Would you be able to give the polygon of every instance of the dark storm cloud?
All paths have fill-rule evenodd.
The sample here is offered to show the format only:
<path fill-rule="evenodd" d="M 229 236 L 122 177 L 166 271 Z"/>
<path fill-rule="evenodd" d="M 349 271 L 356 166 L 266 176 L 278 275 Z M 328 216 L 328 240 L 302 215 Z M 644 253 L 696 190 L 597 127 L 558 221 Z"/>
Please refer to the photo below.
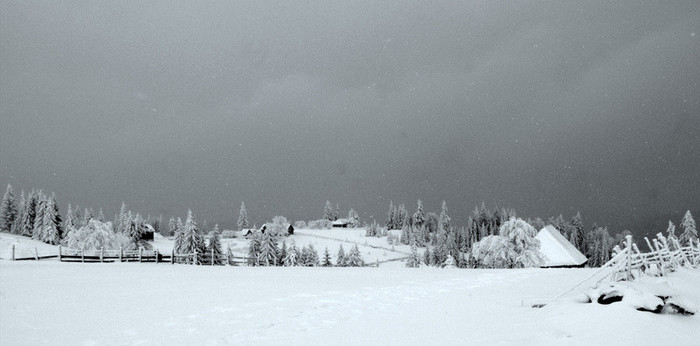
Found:
<path fill-rule="evenodd" d="M 21 188 L 39 187 L 56 190 L 59 200 L 115 210 L 123 199 L 134 209 L 154 214 L 183 214 L 190 206 L 204 219 L 230 225 L 242 199 L 258 223 L 281 213 L 292 219 L 318 218 L 326 198 L 383 220 L 389 198 L 412 206 L 419 197 L 433 210 L 446 198 L 454 219 L 462 222 L 476 203 L 514 207 L 524 216 L 572 215 L 579 209 L 587 220 L 638 230 L 670 216 L 678 219 L 687 208 L 699 214 L 700 124 L 700 6 L 697 1 L 469 2 L 462 4 L 426 2 L 223 2 L 2 2 L 0 9 L 0 179 Z"/>

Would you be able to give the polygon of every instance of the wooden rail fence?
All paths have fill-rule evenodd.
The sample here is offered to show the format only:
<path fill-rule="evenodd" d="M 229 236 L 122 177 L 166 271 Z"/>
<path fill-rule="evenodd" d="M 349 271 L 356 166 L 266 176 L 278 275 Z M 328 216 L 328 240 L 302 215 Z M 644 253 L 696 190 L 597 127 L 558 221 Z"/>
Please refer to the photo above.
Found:
<path fill-rule="evenodd" d="M 138 250 L 108 250 L 102 249 L 98 250 L 68 249 L 58 246 L 58 254 L 52 255 L 45 255 L 39 256 L 37 249 L 35 247 L 35 256 L 25 257 L 15 257 L 15 247 L 13 244 L 11 257 L 11 261 L 36 260 L 56 258 L 62 262 L 97 263 L 124 262 L 186 264 L 211 265 L 247 265 L 248 261 L 248 257 L 235 256 L 227 254 L 203 253 L 177 254 L 172 251 L 166 254 L 160 253 L 157 249 L 153 250 L 146 250 L 142 248 Z"/>

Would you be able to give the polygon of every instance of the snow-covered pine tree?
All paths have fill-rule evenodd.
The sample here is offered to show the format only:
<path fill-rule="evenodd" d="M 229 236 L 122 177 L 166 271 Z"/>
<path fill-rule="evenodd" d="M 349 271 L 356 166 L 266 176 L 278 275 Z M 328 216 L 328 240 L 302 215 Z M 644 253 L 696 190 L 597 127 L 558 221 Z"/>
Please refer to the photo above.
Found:
<path fill-rule="evenodd" d="M 262 234 L 259 232 L 255 232 L 252 237 L 249 244 L 248 249 L 248 266 L 259 266 L 260 264 L 259 260 L 260 256 L 260 251 L 262 244 Z"/>
<path fill-rule="evenodd" d="M 97 218 L 98 221 L 103 222 L 105 221 L 105 218 L 104 213 L 102 208 L 100 208 L 99 211 Z"/>
<path fill-rule="evenodd" d="M 385 224 L 387 230 L 391 230 L 394 229 L 395 221 L 395 208 L 393 204 L 393 201 L 390 201 L 390 205 L 387 214 L 387 218 Z"/>
<path fill-rule="evenodd" d="M 671 220 L 670 219 L 667 227 L 666 234 L 667 238 L 675 238 L 675 226 Z"/>
<path fill-rule="evenodd" d="M 63 236 L 62 217 L 61 217 L 59 209 L 58 204 L 55 199 L 55 195 L 53 192 L 50 198 L 53 209 L 53 215 L 55 219 L 55 226 L 58 231 L 59 239 L 61 239 L 65 236 Z"/>
<path fill-rule="evenodd" d="M 18 208 L 16 216 L 11 228 L 11 234 L 21 234 L 21 225 L 22 225 L 21 221 L 24 217 L 27 211 L 27 201 L 25 195 L 24 190 L 22 190 L 19 205 L 18 203 Z"/>
<path fill-rule="evenodd" d="M 417 247 L 414 239 L 411 243 L 410 250 L 411 248 L 411 253 L 406 263 L 406 267 L 412 268 L 416 268 L 420 266 L 420 258 L 417 251 Z"/>
<path fill-rule="evenodd" d="M 221 244 L 220 240 L 218 224 L 214 224 L 216 225 L 210 233 L 209 241 L 207 245 L 206 252 L 206 256 L 210 257 L 210 263 L 220 264 L 220 257 L 222 254 Z"/>
<path fill-rule="evenodd" d="M 242 202 L 239 211 L 239 216 L 237 222 L 237 226 L 239 231 L 245 228 L 248 228 L 249 224 L 247 214 L 247 210 L 245 205 L 243 201 Z"/>
<path fill-rule="evenodd" d="M 333 215 L 334 211 L 331 202 L 328 200 L 327 200 L 324 207 L 324 213 L 323 218 L 330 221 L 333 221 Z"/>
<path fill-rule="evenodd" d="M 318 253 L 313 244 L 309 244 L 308 247 L 309 254 L 308 265 L 311 266 L 318 266 L 320 265 L 320 261 Z"/>
<path fill-rule="evenodd" d="M 34 221 L 36 213 L 36 204 L 37 202 L 35 192 L 31 191 L 27 197 L 26 208 L 26 212 L 20 221 L 20 230 L 19 234 L 25 236 L 31 237 L 33 233 L 34 225 Z"/>
<path fill-rule="evenodd" d="M 415 213 L 413 215 L 413 224 L 414 226 L 419 227 L 423 226 L 425 218 L 425 214 L 423 209 L 423 205 L 422 201 L 418 198 L 417 205 L 417 209 Z"/>
<path fill-rule="evenodd" d="M 300 256 L 298 248 L 296 246 L 294 239 L 292 239 L 290 243 L 290 246 L 285 257 L 283 261 L 283 265 L 287 267 L 296 266 L 298 265 L 299 258 Z"/>
<path fill-rule="evenodd" d="M 341 243 L 336 257 L 336 266 L 339 267 L 344 267 L 347 265 L 347 261 L 344 249 L 342 245 Z"/>
<path fill-rule="evenodd" d="M 44 204 L 43 218 L 41 236 L 40 240 L 48 244 L 55 245 L 60 244 L 61 236 L 60 224 L 60 220 L 57 216 L 55 204 L 55 200 L 52 198 L 48 198 Z"/>
<path fill-rule="evenodd" d="M 40 240 L 40 241 L 44 238 L 43 234 L 44 228 L 44 215 L 46 208 L 46 203 L 45 196 L 39 190 L 37 197 L 37 203 L 35 209 L 35 216 L 34 220 L 32 238 L 36 240 Z"/>
<path fill-rule="evenodd" d="M 184 231 L 184 224 L 179 216 L 177 219 L 176 226 L 176 230 L 182 232 Z"/>
<path fill-rule="evenodd" d="M 92 209 L 85 208 L 85 211 L 83 215 L 82 222 L 81 220 L 82 225 L 87 225 L 90 220 L 94 218 Z"/>
<path fill-rule="evenodd" d="M 333 265 L 331 257 L 329 252 L 328 247 L 325 247 L 323 258 L 322 266 L 325 267 L 332 267 Z"/>
<path fill-rule="evenodd" d="M 12 186 L 8 183 L 0 208 L 0 232 L 5 232 L 10 233 L 15 222 L 16 217 L 17 213 L 17 208 Z"/>
<path fill-rule="evenodd" d="M 66 238 L 70 232 L 72 232 L 75 228 L 75 223 L 74 216 L 71 204 L 69 204 L 68 208 L 64 222 L 63 228 L 65 233 L 64 234 L 64 238 Z"/>
<path fill-rule="evenodd" d="M 400 239 L 401 244 L 408 245 L 410 241 L 410 231 L 408 228 L 410 227 L 405 227 L 401 230 Z"/>
<path fill-rule="evenodd" d="M 430 250 L 429 246 L 426 246 L 426 249 L 423 256 L 423 263 L 427 266 L 433 265 L 432 264 L 432 260 L 433 256 Z"/>
<path fill-rule="evenodd" d="M 350 227 L 355 228 L 359 227 L 360 225 L 360 219 L 358 214 L 352 207 L 348 213 L 348 223 Z"/>
<path fill-rule="evenodd" d="M 697 241 L 698 237 L 696 223 L 689 209 L 685 214 L 681 222 L 681 226 L 684 230 L 680 237 L 679 236 L 679 241 L 682 245 L 689 244 L 691 239 Z"/>
<path fill-rule="evenodd" d="M 176 254 L 185 254 L 184 250 L 184 246 L 185 236 L 184 231 L 180 229 L 176 229 L 174 233 L 175 237 L 174 238 L 174 244 L 173 249 Z"/>
<path fill-rule="evenodd" d="M 406 224 L 405 224 L 407 213 L 406 208 L 404 204 L 400 204 L 398 207 L 397 212 L 395 216 L 395 229 L 404 229 L 404 227 L 408 225 Z"/>
<path fill-rule="evenodd" d="M 347 257 L 347 264 L 345 264 L 349 267 L 361 267 L 365 265 L 364 260 L 363 260 L 358 247 L 356 243 L 351 249 Z"/>
<path fill-rule="evenodd" d="M 194 260 L 196 264 L 202 264 L 203 254 L 206 250 L 204 242 L 202 237 L 198 232 L 196 221 L 194 216 L 191 210 L 188 210 L 188 215 L 184 227 L 184 238 L 182 252 L 186 254 L 192 254 L 196 252 L 198 254 Z"/>
<path fill-rule="evenodd" d="M 260 250 L 258 256 L 258 263 L 263 266 L 275 266 L 277 263 L 278 250 L 276 238 L 273 234 L 269 231 L 263 233 L 260 246 Z"/>
<path fill-rule="evenodd" d="M 277 258 L 277 262 L 276 265 L 279 266 L 284 266 L 284 259 L 287 257 L 288 249 L 286 242 L 287 241 L 283 241 L 282 244 L 282 246 L 279 252 L 279 254 Z"/>
<path fill-rule="evenodd" d="M 580 252 L 585 253 L 584 231 L 583 222 L 579 211 L 575 216 L 573 216 L 569 223 L 568 228 L 569 240 Z"/>
<path fill-rule="evenodd" d="M 122 202 L 117 219 L 115 221 L 115 228 L 116 232 L 125 233 L 126 228 L 125 221 L 126 223 L 127 212 L 127 208 L 126 203 Z M 77 208 L 76 206 L 76 210 L 80 210 Z"/>
<path fill-rule="evenodd" d="M 561 214 L 555 218 L 550 218 L 549 223 L 553 225 L 566 239 L 569 239 L 567 223 L 566 223 L 562 214 Z"/>
<path fill-rule="evenodd" d="M 339 216 L 339 205 L 340 204 L 336 203 L 336 206 L 333 213 L 333 221 L 338 220 Z"/>
<path fill-rule="evenodd" d="M 168 224 L 168 235 L 173 236 L 171 235 L 175 235 L 177 228 L 176 222 L 174 217 L 170 217 Z"/>

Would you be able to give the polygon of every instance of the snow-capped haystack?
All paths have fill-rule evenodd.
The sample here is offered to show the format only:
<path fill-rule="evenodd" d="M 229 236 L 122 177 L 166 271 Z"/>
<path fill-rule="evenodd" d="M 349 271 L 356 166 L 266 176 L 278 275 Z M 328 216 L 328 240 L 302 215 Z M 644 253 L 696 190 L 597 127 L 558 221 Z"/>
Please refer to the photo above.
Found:
<path fill-rule="evenodd" d="M 547 258 L 542 267 L 581 267 L 589 260 L 579 251 L 551 225 L 548 225 L 540 230 L 536 237 L 540 242 L 540 252 Z"/>

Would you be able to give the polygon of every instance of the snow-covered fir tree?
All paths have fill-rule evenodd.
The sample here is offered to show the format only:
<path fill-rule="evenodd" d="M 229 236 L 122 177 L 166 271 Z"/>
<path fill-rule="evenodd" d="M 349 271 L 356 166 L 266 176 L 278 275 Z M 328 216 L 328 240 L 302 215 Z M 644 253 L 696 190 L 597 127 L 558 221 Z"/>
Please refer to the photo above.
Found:
<path fill-rule="evenodd" d="M 433 256 L 429 247 L 430 246 L 426 246 L 426 249 L 423 256 L 423 263 L 427 266 L 431 266 L 432 264 L 432 262 Z"/>
<path fill-rule="evenodd" d="M 283 261 L 283 265 L 287 267 L 297 266 L 298 264 L 299 258 L 300 256 L 299 251 L 295 243 L 294 239 L 292 239 L 290 243 L 290 246 L 285 257 Z"/>
<path fill-rule="evenodd" d="M 197 256 L 194 258 L 195 264 L 202 264 L 203 254 L 206 251 L 204 241 L 201 235 L 199 234 L 195 218 L 191 210 L 188 210 L 188 215 L 184 227 L 184 238 L 182 247 L 181 251 L 186 254 L 193 254 L 196 252 Z"/>
<path fill-rule="evenodd" d="M 248 211 L 245 207 L 245 203 L 241 201 L 241 207 L 238 211 L 238 221 L 236 221 L 236 228 L 237 226 L 239 231 L 245 228 L 248 228 Z"/>
<path fill-rule="evenodd" d="M 38 234 L 38 240 L 39 240 L 48 244 L 56 245 L 60 244 L 61 236 L 60 219 L 56 211 L 55 202 L 54 198 L 47 198 L 43 204 L 42 220 L 41 227 L 34 235 Z"/>
<path fill-rule="evenodd" d="M 669 220 L 666 232 L 666 237 L 669 238 L 674 238 L 676 237 L 675 232 L 675 226 L 671 220 Z"/>
<path fill-rule="evenodd" d="M 285 241 L 283 241 L 282 244 L 279 254 L 277 258 L 277 266 L 284 266 L 284 259 L 287 257 L 288 249 L 287 245 Z"/>
<path fill-rule="evenodd" d="M 569 223 L 568 232 L 569 237 L 568 239 L 580 252 L 585 253 L 584 231 L 583 222 L 579 211 L 575 216 L 573 216 Z"/>
<path fill-rule="evenodd" d="M 344 249 L 342 245 L 341 243 L 336 257 L 336 266 L 339 267 L 345 267 L 347 263 L 347 261 Z"/>
<path fill-rule="evenodd" d="M 17 208 L 12 186 L 8 183 L 0 208 L 0 232 L 5 232 L 10 233 L 14 224 L 17 213 Z"/>
<path fill-rule="evenodd" d="M 420 265 L 420 258 L 417 251 L 417 247 L 414 239 L 411 243 L 410 250 L 411 248 L 411 253 L 409 257 L 406 262 L 406 267 L 415 268 L 419 267 Z"/>
<path fill-rule="evenodd" d="M 351 208 L 347 215 L 348 223 L 349 227 L 356 228 L 360 226 L 360 219 L 358 213 L 352 208 Z"/>
<path fill-rule="evenodd" d="M 351 249 L 347 256 L 346 265 L 346 266 L 351 267 L 361 267 L 365 265 L 364 261 L 362 257 L 357 244 L 355 244 Z"/>
<path fill-rule="evenodd" d="M 35 209 L 35 216 L 33 226 L 32 238 L 36 240 L 41 240 L 43 237 L 43 229 L 44 215 L 46 208 L 46 202 L 45 197 L 40 190 L 37 194 L 37 201 Z"/>
<path fill-rule="evenodd" d="M 309 267 L 314 266 L 319 266 L 319 259 L 318 254 L 312 244 L 308 244 L 307 246 L 303 247 L 300 260 L 300 265 Z"/>
<path fill-rule="evenodd" d="M 263 233 L 261 238 L 259 254 L 258 255 L 258 261 L 259 265 L 266 266 L 275 266 L 277 263 L 278 250 L 276 238 L 272 233 L 268 231 Z"/>
<path fill-rule="evenodd" d="M 122 201 L 119 212 L 118 217 L 115 221 L 115 226 L 114 226 L 116 231 L 122 233 L 126 233 L 126 226 L 127 208 L 126 204 Z M 79 210 L 78 206 L 75 210 Z"/>
<path fill-rule="evenodd" d="M 333 218 L 334 211 L 331 202 L 328 200 L 327 200 L 324 207 L 324 213 L 323 218 L 330 221 L 334 221 Z"/>
<path fill-rule="evenodd" d="M 339 213 L 339 205 L 340 204 L 336 203 L 336 206 L 333 212 L 333 221 L 338 220 L 340 214 Z"/>
<path fill-rule="evenodd" d="M 22 219 L 20 221 L 20 229 L 18 234 L 25 236 L 31 237 L 33 233 L 34 225 L 34 221 L 36 213 L 36 201 L 37 203 L 35 192 L 31 191 L 27 197 L 26 206 L 26 212 L 22 215 Z"/>
<path fill-rule="evenodd" d="M 168 229 L 168 234 L 166 235 L 175 235 L 176 229 L 177 231 L 177 226 L 174 217 L 170 217 L 168 224 L 167 231 Z"/>
<path fill-rule="evenodd" d="M 11 234 L 21 234 L 21 225 L 22 225 L 21 221 L 24 217 L 27 211 L 27 202 L 24 191 L 22 189 L 21 194 L 20 201 L 18 205 L 17 212 L 13 223 L 11 227 Z"/>
<path fill-rule="evenodd" d="M 219 227 L 217 223 L 211 232 L 210 231 L 209 237 L 209 241 L 206 248 L 206 254 L 209 258 L 210 262 L 209 263 L 219 264 L 219 259 L 222 254 L 222 252 L 219 231 Z"/>
<path fill-rule="evenodd" d="M 64 233 L 64 237 L 67 237 L 69 233 L 76 229 L 76 225 L 74 217 L 74 213 L 72 209 L 71 204 L 69 204 L 69 206 L 65 216 L 65 218 L 63 226 Z"/>
<path fill-rule="evenodd" d="M 328 247 L 326 247 L 324 251 L 323 259 L 322 264 L 323 267 L 332 267 L 333 265 L 330 253 L 329 252 Z"/>
<path fill-rule="evenodd" d="M 595 226 L 589 234 L 590 234 L 588 242 L 586 257 L 588 258 L 588 264 L 592 267 L 599 267 L 608 262 L 611 258 L 611 254 L 615 245 L 615 241 L 612 236 L 608 233 L 607 228 L 599 227 Z"/>
<path fill-rule="evenodd" d="M 395 223 L 395 208 L 393 204 L 393 201 L 390 201 L 389 210 L 388 208 L 386 223 L 385 221 L 385 226 L 387 230 L 391 230 L 394 229 Z"/>
<path fill-rule="evenodd" d="M 682 220 L 680 225 L 684 230 L 680 237 L 679 236 L 679 241 L 682 246 L 689 244 L 691 239 L 698 241 L 698 236 L 697 232 L 696 223 L 689 209 L 685 214 Z"/>
<path fill-rule="evenodd" d="M 260 255 L 260 251 L 262 244 L 262 234 L 259 232 L 255 232 L 252 237 L 248 247 L 248 254 L 247 252 L 248 260 L 248 266 L 256 266 L 260 265 L 259 261 Z"/>
<path fill-rule="evenodd" d="M 422 201 L 418 198 L 417 205 L 417 209 L 415 213 L 413 215 L 413 225 L 417 227 L 419 227 L 423 226 L 425 219 L 425 213 L 423 209 L 423 205 Z"/>
<path fill-rule="evenodd" d="M 102 208 L 100 208 L 98 213 L 97 220 L 104 223 L 105 219 L 104 213 Z"/>
<path fill-rule="evenodd" d="M 174 242 L 173 251 L 177 254 L 185 254 L 184 249 L 185 236 L 184 231 L 180 229 L 176 229 L 174 233 Z"/>

